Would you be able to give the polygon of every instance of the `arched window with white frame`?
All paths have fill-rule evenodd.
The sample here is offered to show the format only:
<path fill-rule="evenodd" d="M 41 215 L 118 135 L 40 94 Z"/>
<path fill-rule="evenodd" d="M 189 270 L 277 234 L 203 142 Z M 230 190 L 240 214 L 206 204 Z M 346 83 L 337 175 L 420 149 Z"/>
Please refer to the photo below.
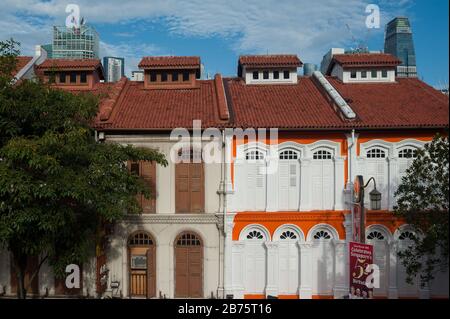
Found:
<path fill-rule="evenodd" d="M 365 170 L 363 173 L 365 182 L 367 181 L 372 177 L 374 177 L 376 183 L 377 189 L 382 194 L 381 209 L 388 209 L 389 185 L 389 176 L 388 155 L 388 151 L 381 147 L 376 146 L 371 148 L 366 151 L 366 165 Z M 369 194 L 372 188 L 368 188 L 365 194 L 365 202 L 370 203 Z M 369 186 L 373 187 L 373 185 Z"/>
<path fill-rule="evenodd" d="M 300 261 L 297 243 L 304 240 L 303 234 L 297 226 L 293 225 L 282 225 L 275 232 L 274 238 L 278 243 L 278 293 L 281 295 L 293 295 L 297 294 L 299 285 L 299 265 Z"/>
<path fill-rule="evenodd" d="M 333 209 L 334 203 L 334 179 L 335 175 L 333 157 L 334 155 L 330 149 L 319 149 L 313 151 L 311 170 L 311 206 L 312 210 L 329 210 Z"/>
<path fill-rule="evenodd" d="M 294 211 L 299 209 L 300 191 L 300 170 L 299 159 L 300 155 L 299 152 L 291 149 L 280 151 L 279 156 L 279 165 L 278 176 L 279 185 L 278 189 L 279 209 L 282 211 Z"/>
<path fill-rule="evenodd" d="M 411 284 L 407 282 L 407 277 L 406 268 L 403 264 L 400 258 L 398 256 L 397 263 L 397 269 L 398 291 L 399 297 L 418 297 L 419 290 L 420 286 L 418 277 L 414 278 Z M 397 247 L 398 251 L 411 250 L 415 244 L 414 239 L 416 238 L 416 234 L 409 225 L 403 225 L 398 229 L 396 233 L 397 237 Z"/>
<path fill-rule="evenodd" d="M 374 259 L 374 264 L 378 266 L 380 271 L 380 288 L 374 288 L 374 296 L 387 296 L 388 280 L 389 253 L 387 242 L 388 243 L 389 238 L 389 231 L 384 226 L 378 225 L 372 225 L 366 229 L 366 239 L 367 243 L 373 245 Z"/>
<path fill-rule="evenodd" d="M 417 158 L 418 153 L 418 149 L 414 147 L 406 147 L 399 150 L 398 157 L 398 170 L 399 184 L 401 181 L 402 177 L 406 175 L 406 171 L 412 164 L 415 158 Z"/>
<path fill-rule="evenodd" d="M 333 239 L 338 239 L 336 231 L 329 225 L 319 225 L 310 230 L 309 239 L 313 243 L 312 247 L 313 273 L 313 281 L 312 287 L 314 295 L 333 295 L 334 277 L 334 252 Z"/>
<path fill-rule="evenodd" d="M 266 250 L 264 244 L 264 242 L 269 240 L 267 231 L 258 225 L 251 225 L 243 230 L 240 236 L 240 240 L 245 242 L 245 254 L 244 258 L 245 262 L 245 275 L 244 286 L 247 294 L 264 294 L 264 290 L 266 285 Z"/>
<path fill-rule="evenodd" d="M 242 190 L 246 193 L 245 200 L 246 202 L 245 209 L 251 211 L 264 211 L 266 208 L 266 176 L 265 153 L 258 149 L 249 149 L 245 154 L 245 174 L 246 172 L 245 186 Z"/>

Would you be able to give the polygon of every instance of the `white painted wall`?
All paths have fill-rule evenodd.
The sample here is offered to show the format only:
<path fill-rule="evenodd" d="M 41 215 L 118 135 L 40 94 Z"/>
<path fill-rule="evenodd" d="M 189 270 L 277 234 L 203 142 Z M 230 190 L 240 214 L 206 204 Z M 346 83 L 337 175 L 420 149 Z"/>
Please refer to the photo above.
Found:
<path fill-rule="evenodd" d="M 386 78 L 382 77 L 382 70 L 377 68 L 377 77 L 373 78 L 371 74 L 371 68 L 361 69 L 345 69 L 340 65 L 336 64 L 332 69 L 331 76 L 337 77 L 344 83 L 391 83 L 395 82 L 395 68 L 389 70 Z M 356 71 L 357 78 L 351 78 L 351 72 L 352 70 Z M 361 71 L 367 71 L 367 78 L 362 78 Z"/>
<path fill-rule="evenodd" d="M 243 68 L 243 77 L 245 80 L 246 84 L 297 84 L 298 80 L 297 68 L 273 68 L 261 69 Z M 269 74 L 269 79 L 263 79 L 263 72 L 268 70 Z M 285 70 L 290 72 L 290 75 L 289 79 L 284 79 L 284 72 Z M 257 80 L 253 79 L 253 72 L 256 71 L 259 73 L 259 77 Z M 279 79 L 274 79 L 273 75 L 274 71 L 279 71 Z"/>

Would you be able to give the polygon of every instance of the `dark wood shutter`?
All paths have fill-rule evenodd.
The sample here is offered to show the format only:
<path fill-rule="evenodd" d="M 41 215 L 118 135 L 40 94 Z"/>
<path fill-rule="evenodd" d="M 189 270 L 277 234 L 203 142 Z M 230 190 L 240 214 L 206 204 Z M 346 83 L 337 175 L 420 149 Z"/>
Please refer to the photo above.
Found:
<path fill-rule="evenodd" d="M 150 190 L 151 198 L 147 199 L 141 194 L 137 195 L 137 199 L 141 207 L 144 214 L 156 213 L 156 164 L 157 163 L 153 162 L 142 161 L 138 163 L 128 162 L 128 169 L 134 172 L 143 178 L 145 184 Z"/>
<path fill-rule="evenodd" d="M 197 235 L 190 233 L 182 233 L 177 239 L 175 246 L 175 297 L 186 298 L 199 298 L 203 297 L 203 246 Z"/>
<path fill-rule="evenodd" d="M 204 182 L 203 163 L 180 163 L 176 165 L 176 176 L 175 180 L 176 184 L 176 213 L 199 213 L 204 212 Z"/>
<path fill-rule="evenodd" d="M 140 162 L 140 174 L 148 188 L 150 189 L 151 198 L 147 199 L 142 195 L 141 198 L 141 206 L 144 214 L 156 213 L 156 162 Z"/>
<path fill-rule="evenodd" d="M 37 268 L 39 264 L 39 258 L 36 256 L 30 256 L 27 258 L 27 262 L 24 279 L 25 289 L 29 284 L 32 276 Z M 13 263 L 12 256 L 11 258 L 11 269 L 10 273 L 11 293 L 16 295 L 18 285 L 17 278 L 17 274 Z M 39 274 L 36 274 L 30 286 L 27 291 L 28 294 L 35 295 L 39 295 Z"/>

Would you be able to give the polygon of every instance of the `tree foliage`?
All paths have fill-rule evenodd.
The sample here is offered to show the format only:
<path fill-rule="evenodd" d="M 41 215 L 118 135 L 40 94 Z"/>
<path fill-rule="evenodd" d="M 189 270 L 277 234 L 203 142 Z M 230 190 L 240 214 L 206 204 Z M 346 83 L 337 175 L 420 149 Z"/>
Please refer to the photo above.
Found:
<path fill-rule="evenodd" d="M 448 268 L 449 240 L 449 162 L 449 149 L 448 138 L 437 135 L 431 143 L 426 144 L 424 149 L 418 151 L 418 155 L 406 172 L 398 189 L 395 194 L 397 200 L 396 213 L 405 218 L 407 223 L 413 227 L 416 233 L 413 245 L 407 249 L 399 252 L 399 256 L 407 272 L 407 279 L 410 284 L 415 276 L 419 276 L 422 285 L 431 281 L 435 278 L 435 274 Z"/>
<path fill-rule="evenodd" d="M 23 298 L 26 294 L 26 287 L 21 286 L 28 256 L 40 256 L 42 260 L 46 258 L 57 274 L 62 275 L 66 266 L 71 263 L 82 263 L 95 253 L 94 245 L 99 228 L 105 223 L 114 223 L 123 218 L 126 213 L 139 213 L 141 209 L 136 199 L 137 194 L 142 193 L 148 198 L 151 193 L 142 180 L 128 171 L 125 162 L 130 161 L 154 161 L 163 165 L 167 164 L 163 154 L 153 150 L 96 141 L 94 132 L 90 125 L 98 110 L 99 99 L 91 94 L 73 94 L 53 88 L 37 80 L 14 83 L 11 76 L 18 52 L 15 41 L 0 42 L 0 238 L 0 245 L 11 251 L 19 280 L 19 296 Z"/>

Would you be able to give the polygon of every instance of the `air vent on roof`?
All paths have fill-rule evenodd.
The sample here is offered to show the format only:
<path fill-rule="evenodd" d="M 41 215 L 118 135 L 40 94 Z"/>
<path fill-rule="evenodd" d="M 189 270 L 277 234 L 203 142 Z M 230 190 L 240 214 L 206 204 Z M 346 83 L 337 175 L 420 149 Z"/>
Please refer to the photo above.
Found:
<path fill-rule="evenodd" d="M 356 114 L 354 112 L 347 103 L 337 91 L 329 82 L 323 75 L 320 71 L 316 71 L 312 73 L 314 74 L 313 75 L 322 86 L 330 97 L 331 97 L 336 104 L 340 109 L 344 116 L 348 119 L 352 119 L 356 118 Z"/>

